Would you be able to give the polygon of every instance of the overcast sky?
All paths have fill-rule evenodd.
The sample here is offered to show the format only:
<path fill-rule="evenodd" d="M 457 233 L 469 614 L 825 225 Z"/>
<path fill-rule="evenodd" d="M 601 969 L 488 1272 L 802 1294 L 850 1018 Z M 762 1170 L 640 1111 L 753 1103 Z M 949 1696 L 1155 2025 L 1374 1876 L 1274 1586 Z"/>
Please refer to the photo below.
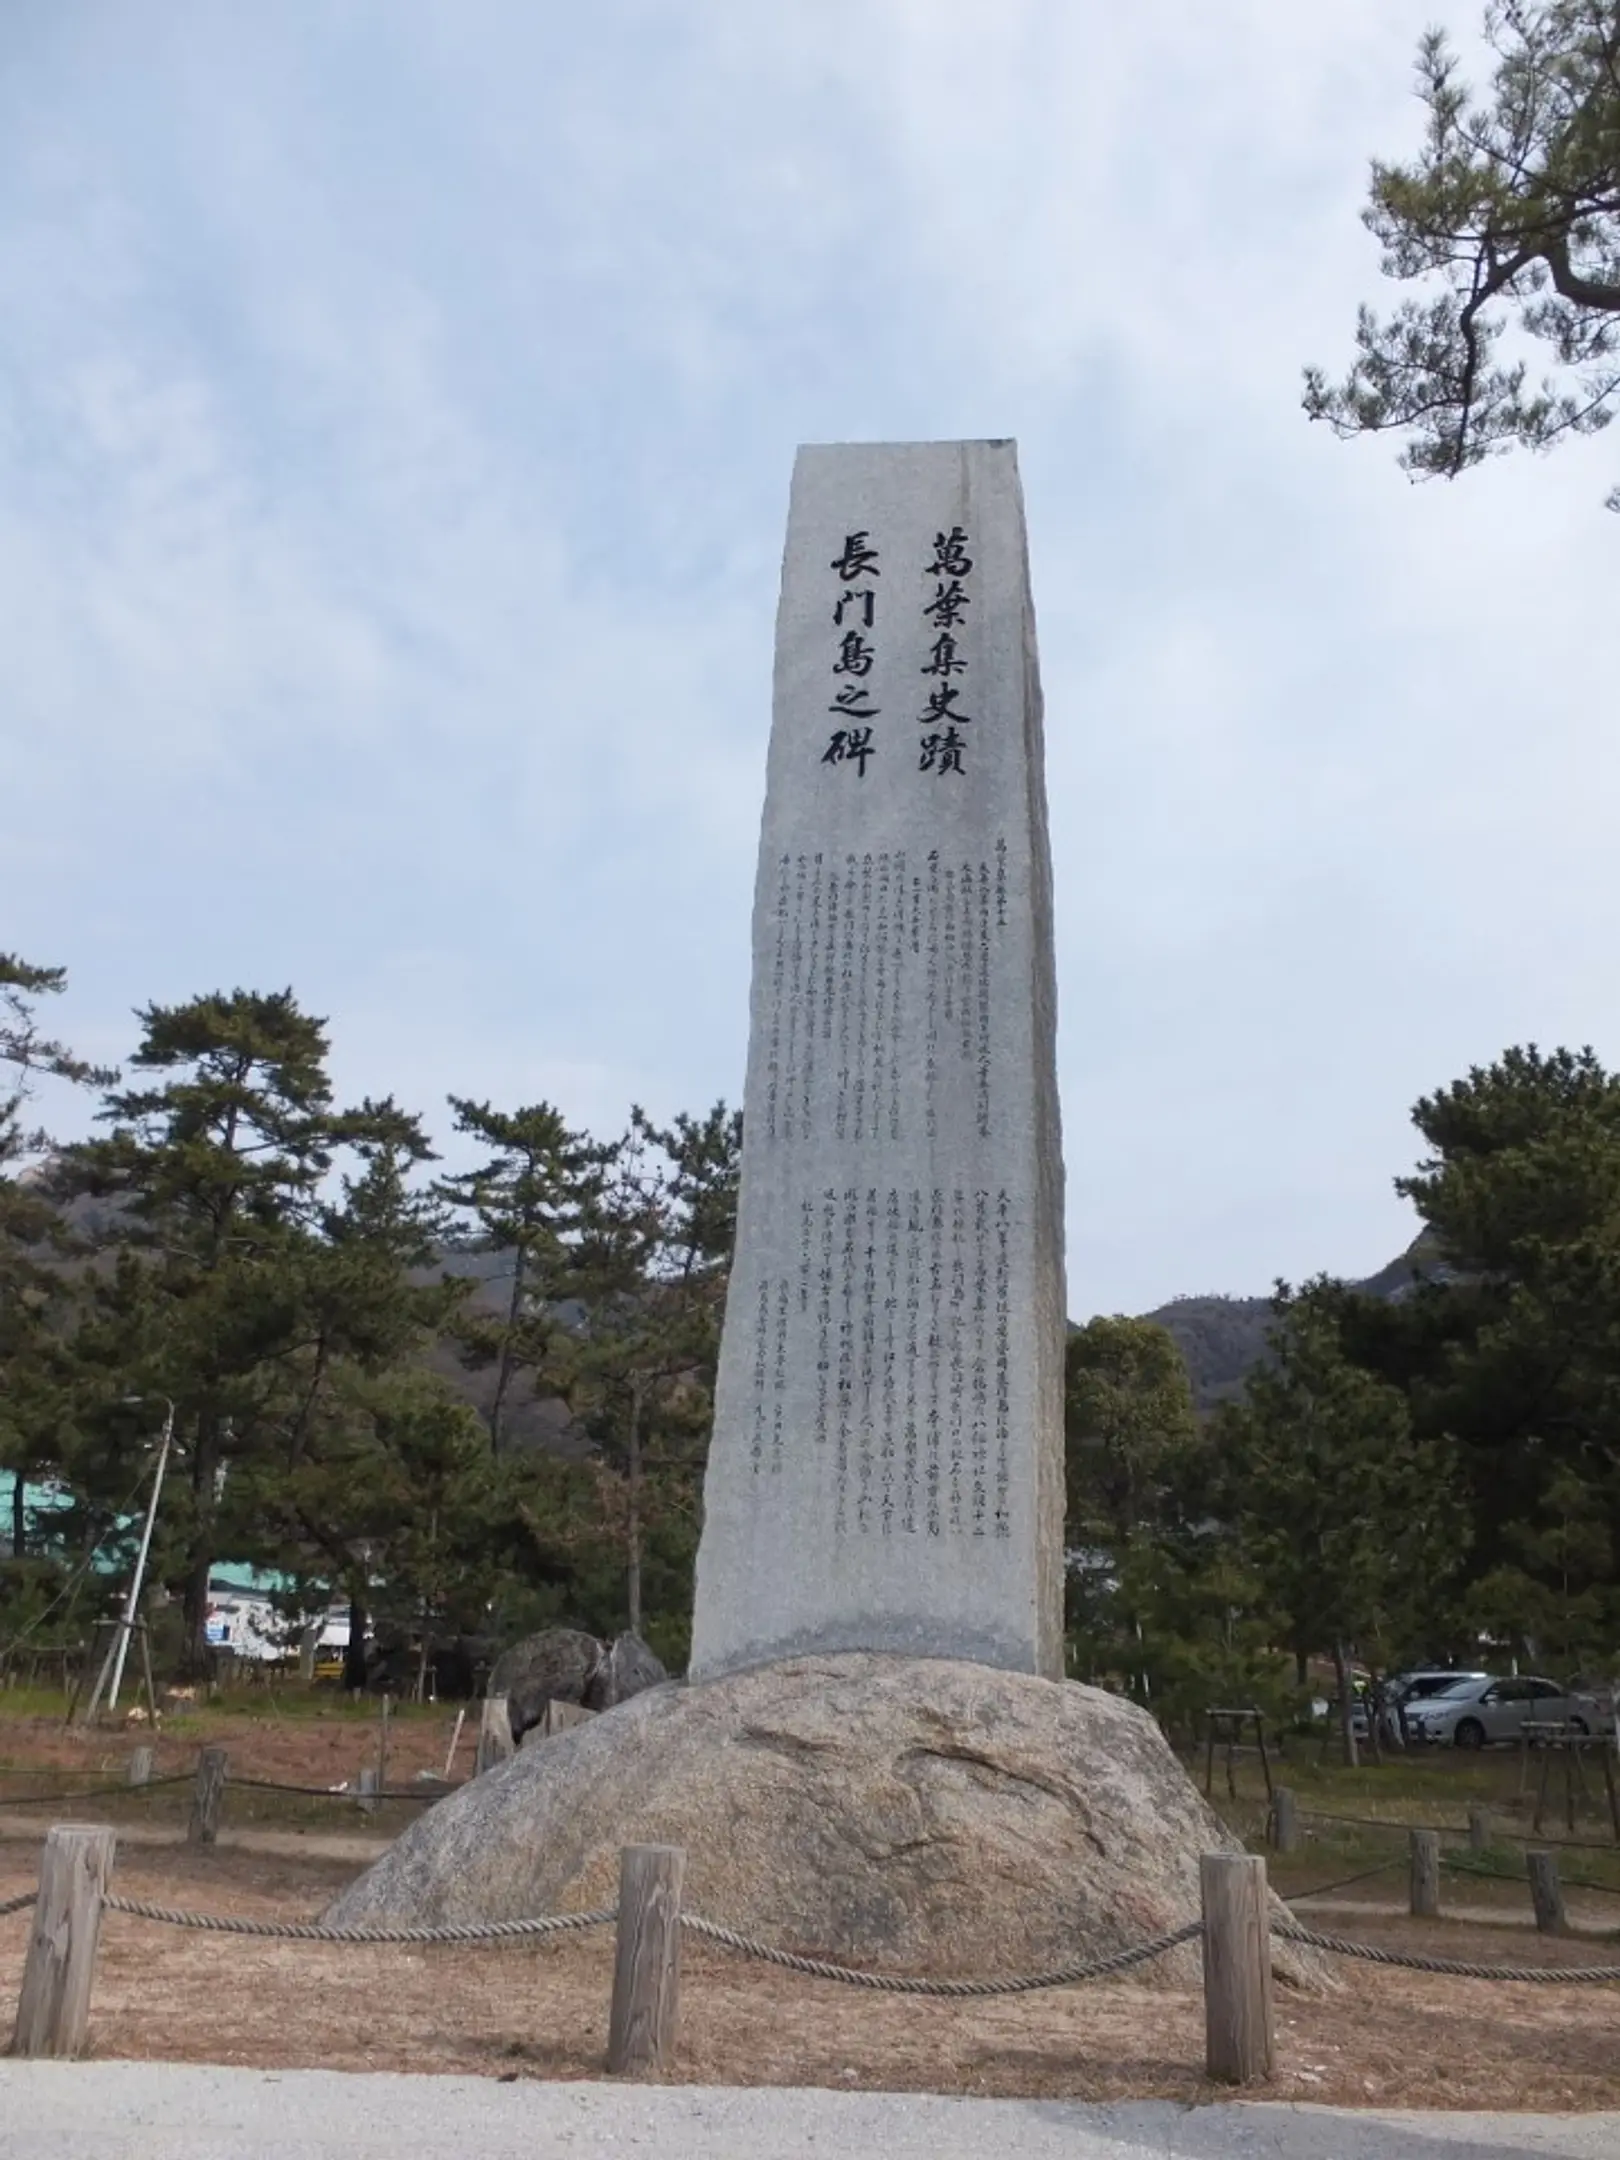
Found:
<path fill-rule="evenodd" d="M 217 988 L 291 986 L 330 1023 L 341 1091 L 396 1094 L 444 1133 L 446 1091 L 558 1105 L 603 1133 L 638 1099 L 659 1114 L 741 1097 L 748 925 L 769 715 L 770 644 L 792 451 L 799 441 L 1016 435 L 1021 446 L 1048 706 L 1072 1314 L 1149 1308 L 1170 1295 L 1380 1267 L 1413 1233 L 1390 1180 L 1414 1160 L 1411 1102 L 1515 1041 L 1591 1043 L 1617 1059 L 1618 522 L 1603 512 L 1620 437 L 1414 489 L 1385 443 L 1337 444 L 1298 411 L 1300 364 L 1345 362 L 1357 300 L 1385 296 L 1359 215 L 1368 158 L 1416 143 L 1410 58 L 1425 20 L 1473 31 L 1480 0 L 865 0 L 276 0 L 6 0 L 0 40 L 0 944 L 71 971 L 52 1020 L 89 1054 L 127 1056 L 136 1006 Z"/>

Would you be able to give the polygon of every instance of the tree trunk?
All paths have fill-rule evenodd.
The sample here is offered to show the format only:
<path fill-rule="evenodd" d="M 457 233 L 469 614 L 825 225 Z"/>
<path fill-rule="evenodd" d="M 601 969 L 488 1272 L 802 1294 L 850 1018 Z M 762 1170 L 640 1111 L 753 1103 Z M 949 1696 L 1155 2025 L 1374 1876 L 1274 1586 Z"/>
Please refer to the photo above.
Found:
<path fill-rule="evenodd" d="M 214 1490 L 220 1458 L 220 1441 L 217 1417 L 211 1412 L 200 1413 L 192 1467 L 192 1481 L 195 1525 L 182 1607 L 184 1631 L 182 1662 L 188 1678 L 202 1677 L 208 1669 L 207 1618 L 213 1542 Z"/>
<path fill-rule="evenodd" d="M 513 1340 L 520 1316 L 526 1267 L 527 1248 L 519 1244 L 516 1253 L 511 1294 L 497 1369 L 496 1385 L 491 1404 L 489 1423 L 492 1454 L 500 1454 L 503 1413 L 513 1368 Z"/>
<path fill-rule="evenodd" d="M 349 1605 L 349 1638 L 345 1653 L 343 1684 L 347 1689 L 360 1690 L 366 1686 L 367 1666 L 365 1647 L 366 1611 L 362 1594 L 351 1590 Z"/>
<path fill-rule="evenodd" d="M 639 1636 L 642 1628 L 642 1568 L 640 1504 L 642 1395 L 640 1379 L 633 1379 L 631 1389 L 628 1452 L 627 1589 L 630 1632 Z"/>
<path fill-rule="evenodd" d="M 1344 1762 L 1347 1767 L 1359 1768 L 1359 1756 L 1353 1726 L 1349 1663 L 1344 1645 L 1336 1641 L 1332 1650 L 1336 1676 Z"/>
<path fill-rule="evenodd" d="M 17 1559 L 25 1558 L 26 1551 L 26 1487 L 23 1474 L 20 1468 L 14 1472 L 12 1495 L 12 1556 Z"/>
<path fill-rule="evenodd" d="M 1370 1674 L 1366 1700 L 1368 1707 L 1368 1742 L 1370 1759 L 1373 1765 L 1381 1768 L 1383 1761 L 1383 1738 L 1381 1727 L 1384 1711 L 1382 1686 L 1375 1671 Z"/>

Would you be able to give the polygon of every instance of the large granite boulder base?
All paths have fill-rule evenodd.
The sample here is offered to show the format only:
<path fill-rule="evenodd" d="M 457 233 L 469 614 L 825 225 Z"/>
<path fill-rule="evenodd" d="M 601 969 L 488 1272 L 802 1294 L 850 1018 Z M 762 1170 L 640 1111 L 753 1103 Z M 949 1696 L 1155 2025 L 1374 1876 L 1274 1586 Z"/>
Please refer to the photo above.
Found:
<path fill-rule="evenodd" d="M 1198 1854 L 1235 1846 L 1143 1710 L 1092 1688 L 967 1663 L 848 1654 L 791 1660 L 692 1685 L 659 1687 L 506 1762 L 428 1812 L 328 1910 L 333 1922 L 434 1924 L 526 1916 L 614 1903 L 622 1845 L 667 1842 L 686 1848 L 688 1908 L 778 1946 L 861 1964 L 937 1974 L 978 1976 L 1047 1970 L 1079 1955 L 1108 1952 L 1198 1917 Z M 1197 1944 L 1139 1970 L 1147 1984 L 1195 1983 Z M 1302 1962 L 1290 1952 L 1277 1969 L 1297 1978 Z"/>

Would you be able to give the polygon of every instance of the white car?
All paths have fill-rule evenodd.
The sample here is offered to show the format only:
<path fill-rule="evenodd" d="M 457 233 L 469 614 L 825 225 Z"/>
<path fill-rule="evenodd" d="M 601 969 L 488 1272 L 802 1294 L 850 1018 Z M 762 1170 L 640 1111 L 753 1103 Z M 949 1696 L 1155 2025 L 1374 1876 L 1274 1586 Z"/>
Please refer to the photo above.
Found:
<path fill-rule="evenodd" d="M 1437 1694 L 1465 1679 L 1485 1680 L 1491 1677 L 1481 1671 L 1462 1671 L 1455 1668 L 1417 1668 L 1394 1674 L 1384 1684 L 1385 1705 L 1390 1713 L 1404 1713 L 1415 1702 Z M 1351 1723 L 1354 1736 L 1359 1742 L 1368 1739 L 1369 1720 L 1368 1695 L 1360 1691 L 1352 1698 Z M 1313 1712 L 1319 1718 L 1327 1718 L 1337 1707 L 1324 1698 L 1313 1703 Z"/>
<path fill-rule="evenodd" d="M 1413 1737 L 1475 1749 L 1492 1742 L 1516 1742 L 1528 1721 L 1558 1722 L 1577 1735 L 1607 1730 L 1610 1718 L 1595 1695 L 1568 1692 L 1560 1683 L 1533 1676 L 1502 1678 L 1472 1676 L 1459 1679 L 1441 1692 L 1403 1706 L 1407 1726 Z"/>

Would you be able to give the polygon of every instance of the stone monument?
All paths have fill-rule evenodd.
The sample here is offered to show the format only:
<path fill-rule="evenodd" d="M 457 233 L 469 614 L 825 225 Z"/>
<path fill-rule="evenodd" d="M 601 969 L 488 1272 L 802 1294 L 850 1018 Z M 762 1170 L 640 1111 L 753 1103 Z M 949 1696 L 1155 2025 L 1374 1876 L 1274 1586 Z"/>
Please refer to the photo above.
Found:
<path fill-rule="evenodd" d="M 1039 694 L 1019 479 L 1011 442 L 804 449 L 795 472 L 779 621 L 766 811 L 754 916 L 754 973 L 740 1214 L 706 1487 L 690 1685 L 656 1686 L 516 1755 L 423 1815 L 328 1911 L 341 1924 L 455 1923 L 598 1905 L 612 1898 L 622 1844 L 681 1845 L 691 1906 L 786 1949 L 954 1973 L 1028 1972 L 1184 1925 L 1198 1914 L 1199 1852 L 1235 1848 L 1143 1708 L 1062 1678 L 1062 1177 L 1054 1066 L 1055 996 Z M 1190 1946 L 1142 1971 L 1146 1984 L 1192 1984 L 1198 1955 Z"/>
<path fill-rule="evenodd" d="M 805 1652 L 865 1651 L 960 1659 L 1062 1676 L 1063 1366 L 1062 1166 L 1055 1070 L 1055 996 L 1040 697 L 1022 498 L 1013 442 L 805 447 L 794 473 L 779 613 L 766 801 L 753 920 L 753 978 L 738 1238 L 724 1332 L 698 1564 L 692 1663 L 694 1679 Z"/>

